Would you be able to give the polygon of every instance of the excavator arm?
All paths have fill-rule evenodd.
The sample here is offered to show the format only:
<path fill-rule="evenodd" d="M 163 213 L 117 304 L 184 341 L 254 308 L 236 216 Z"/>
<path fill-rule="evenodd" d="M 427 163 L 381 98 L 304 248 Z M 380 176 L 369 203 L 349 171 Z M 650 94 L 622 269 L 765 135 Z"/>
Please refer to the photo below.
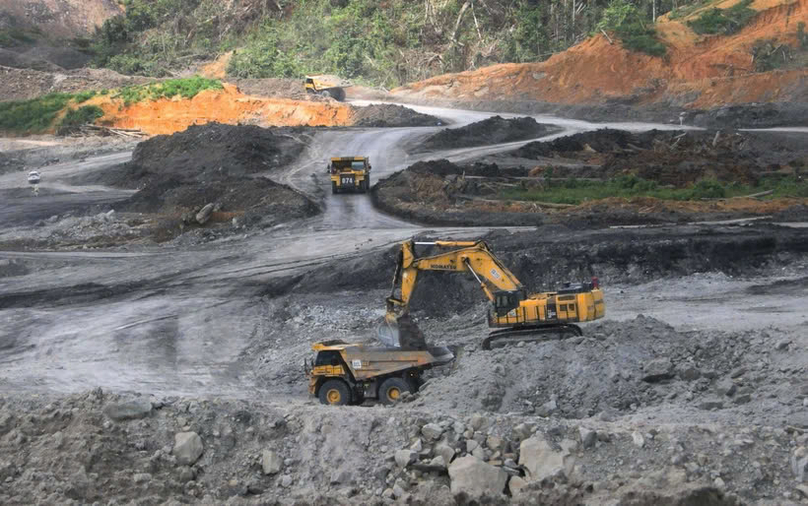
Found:
<path fill-rule="evenodd" d="M 407 311 L 420 271 L 470 272 L 480 285 L 487 298 L 498 307 L 497 298 L 504 292 L 524 297 L 524 290 L 521 283 L 508 268 L 503 265 L 490 250 L 484 241 L 449 241 L 419 242 L 407 241 L 402 244 L 393 280 L 393 288 L 388 301 L 388 312 L 393 311 L 402 313 Z M 415 246 L 433 246 L 441 249 L 456 248 L 451 251 L 423 257 L 417 257 L 414 250 Z"/>
<path fill-rule="evenodd" d="M 405 241 L 401 246 L 393 279 L 391 295 L 387 298 L 387 309 L 385 320 L 378 332 L 380 340 L 388 345 L 415 348 L 425 346 L 423 335 L 411 321 L 409 317 L 409 306 L 420 271 L 468 272 L 476 279 L 486 296 L 493 304 L 497 313 L 503 315 L 517 307 L 527 296 L 521 283 L 508 268 L 500 262 L 483 241 L 445 241 L 423 242 Z M 415 246 L 431 246 L 439 249 L 451 249 L 444 252 L 418 258 L 415 251 Z"/>

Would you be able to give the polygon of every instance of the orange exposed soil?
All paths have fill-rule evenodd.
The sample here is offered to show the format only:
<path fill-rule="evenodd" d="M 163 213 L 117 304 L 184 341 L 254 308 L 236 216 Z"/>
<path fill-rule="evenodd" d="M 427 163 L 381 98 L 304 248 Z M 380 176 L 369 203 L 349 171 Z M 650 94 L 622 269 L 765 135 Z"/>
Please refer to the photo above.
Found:
<path fill-rule="evenodd" d="M 763 74 L 752 73 L 753 67 L 751 49 L 757 40 L 774 39 L 781 43 L 795 45 L 798 22 L 808 22 L 808 0 L 758 0 L 751 6 L 760 12 L 745 28 L 731 36 L 701 36 L 692 31 L 684 22 L 701 14 L 697 11 L 682 19 L 674 21 L 662 17 L 657 24 L 659 37 L 668 47 L 667 55 L 663 58 L 627 51 L 616 40 L 613 45 L 602 35 L 595 36 L 541 63 L 527 64 L 501 64 L 473 71 L 440 76 L 393 90 L 394 94 L 415 99 L 506 100 L 534 100 L 553 103 L 592 104 L 602 103 L 609 99 L 632 97 L 634 103 L 673 102 L 701 108 L 731 103 L 785 101 L 804 98 L 808 76 L 808 70 L 776 71 Z M 707 6 L 727 8 L 738 0 L 728 0 Z"/>
<path fill-rule="evenodd" d="M 98 105 L 104 110 L 104 116 L 100 121 L 105 125 L 120 128 L 136 128 L 152 135 L 169 134 L 184 130 L 191 125 L 212 122 L 231 124 L 257 124 L 263 126 L 346 126 L 352 123 L 352 109 L 349 105 L 331 101 L 301 101 L 272 98 L 262 98 L 245 95 L 232 85 L 225 85 L 225 89 L 220 91 L 203 91 L 192 99 L 164 99 L 140 102 L 126 107 L 118 100 L 113 100 L 107 97 L 97 97 L 87 103 Z"/>
<path fill-rule="evenodd" d="M 234 52 L 232 51 L 228 51 L 209 64 L 203 66 L 200 70 L 200 74 L 205 77 L 213 79 L 224 79 L 226 76 L 226 71 Z"/>

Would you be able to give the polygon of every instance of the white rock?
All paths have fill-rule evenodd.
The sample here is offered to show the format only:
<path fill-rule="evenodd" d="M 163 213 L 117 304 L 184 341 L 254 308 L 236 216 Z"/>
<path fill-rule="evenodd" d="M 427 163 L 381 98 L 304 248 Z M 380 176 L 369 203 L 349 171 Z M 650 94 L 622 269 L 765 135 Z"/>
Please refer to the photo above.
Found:
<path fill-rule="evenodd" d="M 520 445 L 520 451 L 519 464 L 525 467 L 528 473 L 526 477 L 529 481 L 539 481 L 545 478 L 553 475 L 560 471 L 564 472 L 565 468 L 564 458 L 564 454 L 555 450 L 545 441 L 543 437 L 538 436 L 525 439 Z"/>
<path fill-rule="evenodd" d="M 581 440 L 581 443 L 584 449 L 590 448 L 594 446 L 597 440 L 597 431 L 584 427 L 579 427 L 579 432 Z"/>
<path fill-rule="evenodd" d="M 634 444 L 639 447 L 643 448 L 645 444 L 645 440 L 641 433 L 637 432 L 639 431 L 634 431 L 632 434 L 632 439 Z"/>
<path fill-rule="evenodd" d="M 415 462 L 418 458 L 418 453 L 411 450 L 404 449 L 402 450 L 398 450 L 395 454 L 395 460 L 398 465 L 403 468 L 410 464 Z"/>
<path fill-rule="evenodd" d="M 141 397 L 121 402 L 107 404 L 103 410 L 106 415 L 113 420 L 118 421 L 130 420 L 143 418 L 147 416 L 151 413 L 153 407 L 151 401 L 146 398 Z"/>
<path fill-rule="evenodd" d="M 499 468 L 485 463 L 471 456 L 457 458 L 449 467 L 449 474 L 451 482 L 451 490 L 454 495 L 465 493 L 471 498 L 477 498 L 485 494 L 497 496 L 503 493 L 508 477 L 506 473 Z"/>
<path fill-rule="evenodd" d="M 512 497 L 516 497 L 520 494 L 522 489 L 529 484 L 525 480 L 518 476 L 512 476 L 508 483 L 508 487 Z"/>
<path fill-rule="evenodd" d="M 424 425 L 421 432 L 424 436 L 433 441 L 439 439 L 443 432 L 443 428 L 438 425 L 439 424 L 432 423 Z"/>
<path fill-rule="evenodd" d="M 452 460 L 455 455 L 455 451 L 452 447 L 445 443 L 438 443 L 434 449 L 434 453 L 443 457 L 445 463 L 448 465 Z"/>
<path fill-rule="evenodd" d="M 262 466 L 264 474 L 267 475 L 277 474 L 282 468 L 283 464 L 283 460 L 276 452 L 268 450 L 263 450 L 262 455 Z"/>
<path fill-rule="evenodd" d="M 195 216 L 196 221 L 200 224 L 204 224 L 209 220 L 210 216 L 213 211 L 214 205 L 213 203 L 209 203 L 202 208 Z"/>
<path fill-rule="evenodd" d="M 439 455 L 435 457 L 429 462 L 429 466 L 434 467 L 446 468 L 446 464 L 444 459 L 443 456 Z"/>
<path fill-rule="evenodd" d="M 197 461 L 204 451 L 202 440 L 198 434 L 194 432 L 180 432 L 175 435 L 175 444 L 172 453 L 176 458 L 179 465 L 191 465 Z"/>

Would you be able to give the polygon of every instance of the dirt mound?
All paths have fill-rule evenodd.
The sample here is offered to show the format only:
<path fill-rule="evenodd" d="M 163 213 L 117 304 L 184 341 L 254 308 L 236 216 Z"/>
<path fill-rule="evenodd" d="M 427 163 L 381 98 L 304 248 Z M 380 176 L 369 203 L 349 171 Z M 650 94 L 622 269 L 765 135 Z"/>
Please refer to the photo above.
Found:
<path fill-rule="evenodd" d="M 140 143 L 134 151 L 132 161 L 113 168 L 80 177 L 80 183 L 102 184 L 126 188 L 138 188 L 138 192 L 119 207 L 123 211 L 158 213 L 170 216 L 171 220 L 157 228 L 174 229 L 177 225 L 176 218 L 180 218 L 185 225 L 208 222 L 231 222 L 235 217 L 234 226 L 251 225 L 265 218 L 267 223 L 276 223 L 313 215 L 319 211 L 317 205 L 299 192 L 261 176 L 290 163 L 306 148 L 293 129 L 265 129 L 255 126 L 237 126 L 212 123 L 201 126 L 192 126 L 188 130 L 169 136 L 159 136 Z M 212 205 L 203 221 L 197 215 L 208 203 Z M 168 239 L 173 235 L 164 230 Z"/>
<path fill-rule="evenodd" d="M 445 129 L 429 137 L 421 144 L 420 148 L 425 151 L 449 149 L 492 144 L 497 144 L 540 137 L 558 130 L 547 125 L 537 123 L 532 117 L 505 119 L 499 116 L 495 116 L 462 127 Z"/>
<path fill-rule="evenodd" d="M 87 54 L 68 47 L 35 46 L 22 53 L 24 57 L 29 59 L 46 61 L 62 69 L 71 70 L 80 69 L 89 63 L 92 57 Z"/>
<path fill-rule="evenodd" d="M 229 78 L 227 82 L 235 85 L 244 93 L 248 95 L 263 97 L 279 97 L 297 100 L 303 100 L 307 99 L 307 94 L 303 86 L 302 79 L 271 78 L 259 79 L 235 79 Z M 225 75 L 219 74 L 213 78 L 223 79 Z"/>
<path fill-rule="evenodd" d="M 353 125 L 360 127 L 369 127 L 373 128 L 382 127 L 403 127 L 426 126 L 433 126 L 441 124 L 441 120 L 433 116 L 425 114 L 419 113 L 409 108 L 402 106 L 390 104 L 374 104 L 368 106 L 355 108 L 352 117 Z"/>
<path fill-rule="evenodd" d="M 512 154 L 521 158 L 541 160 L 545 164 L 553 167 L 553 176 L 610 178 L 621 174 L 631 174 L 659 184 L 685 187 L 702 179 L 716 179 L 720 181 L 753 184 L 757 182 L 761 173 L 802 166 L 808 159 L 808 148 L 800 144 L 765 134 L 727 131 L 652 131 L 640 133 L 604 129 L 560 138 L 547 142 L 534 142 L 515 150 Z M 571 159 L 598 166 L 553 166 L 555 158 Z"/>
<path fill-rule="evenodd" d="M 486 225 L 497 226 L 520 225 L 541 225 L 544 220 L 540 214 L 507 207 L 496 209 L 484 209 L 467 207 L 461 194 L 477 192 L 480 184 L 469 176 L 495 177 L 512 173 L 512 171 L 502 171 L 494 164 L 474 164 L 466 166 L 459 166 L 446 160 L 419 162 L 410 167 L 378 182 L 372 189 L 371 197 L 375 205 L 384 211 L 401 216 L 413 221 L 441 225 Z"/>
<path fill-rule="evenodd" d="M 137 188 L 156 180 L 169 179 L 180 182 L 222 180 L 232 177 L 242 177 L 270 171 L 289 164 L 306 148 L 302 141 L 294 136 L 300 130 L 290 129 L 267 129 L 255 126 L 241 126 L 210 123 L 202 126 L 191 126 L 187 130 L 171 135 L 158 136 L 138 144 L 133 154 L 132 161 L 119 167 L 92 174 L 82 181 L 126 188 Z"/>
<path fill-rule="evenodd" d="M 56 72 L 63 71 L 63 68 L 45 59 L 31 56 L 6 49 L 0 48 L 0 65 L 20 69 L 30 69 L 42 72 Z"/>
<path fill-rule="evenodd" d="M 434 378 L 423 388 L 417 405 L 452 404 L 463 414 L 483 411 L 532 413 L 580 419 L 600 414 L 624 414 L 638 408 L 664 404 L 671 398 L 685 395 L 699 378 L 704 377 L 700 394 L 689 399 L 694 407 L 715 395 L 714 391 L 733 369 L 748 363 L 754 337 L 751 332 L 731 335 L 719 332 L 683 333 L 660 321 L 640 315 L 633 320 L 621 322 L 609 321 L 587 325 L 585 337 L 487 351 L 473 351 L 465 355 L 464 365 L 448 376 Z M 756 390 L 778 384 L 773 378 L 765 384 L 751 384 L 737 393 L 747 403 Z M 492 366 L 499 374 L 480 375 L 479 371 Z M 729 405 L 741 398 L 724 400 Z M 701 350 L 696 359 L 693 351 L 697 349 Z M 473 389 L 463 387 L 474 384 Z"/>

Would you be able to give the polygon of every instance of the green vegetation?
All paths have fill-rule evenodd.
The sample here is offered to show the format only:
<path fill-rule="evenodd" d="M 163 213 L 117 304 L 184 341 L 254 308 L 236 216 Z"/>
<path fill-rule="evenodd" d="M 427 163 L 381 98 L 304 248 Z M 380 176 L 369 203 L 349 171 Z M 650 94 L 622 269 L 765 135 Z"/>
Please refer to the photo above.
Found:
<path fill-rule="evenodd" d="M 93 90 L 88 90 L 79 92 L 74 95 L 74 99 L 76 103 L 82 103 L 87 101 L 96 96 L 97 92 Z"/>
<path fill-rule="evenodd" d="M 61 135 L 68 133 L 76 128 L 87 124 L 91 124 L 104 115 L 103 111 L 100 107 L 93 105 L 83 106 L 77 109 L 70 109 L 60 121 L 58 127 L 57 132 Z"/>
<path fill-rule="evenodd" d="M 54 120 L 60 111 L 67 106 L 73 96 L 65 93 L 54 93 L 35 99 L 22 101 L 0 102 L 0 130 L 17 133 L 40 133 L 50 128 Z"/>
<path fill-rule="evenodd" d="M 391 87 L 448 72 L 462 71 L 495 63 L 541 61 L 567 48 L 603 27 L 614 31 L 628 49 L 659 56 L 665 54 L 665 46 L 656 39 L 653 17 L 670 11 L 675 5 L 684 6 L 697 0 L 596 0 L 570 2 L 565 0 L 489 0 L 478 2 L 461 0 L 418 2 L 401 0 L 276 0 L 248 10 L 224 7 L 218 0 L 125 0 L 126 14 L 109 20 L 97 31 L 91 47 L 96 65 L 128 74 L 164 77 L 198 59 L 208 59 L 225 51 L 236 50 L 227 72 L 238 77 L 298 77 L 313 73 L 336 74 L 360 83 Z"/>
<path fill-rule="evenodd" d="M 760 39 L 755 42 L 751 50 L 753 64 L 757 72 L 763 72 L 780 69 L 805 68 L 808 64 L 808 35 L 805 34 L 805 23 L 800 22 L 797 28 L 796 35 L 797 43 L 795 47 L 783 43 L 779 43 L 776 39 Z"/>
<path fill-rule="evenodd" d="M 217 90 L 224 89 L 221 81 L 208 79 L 197 76 L 191 78 L 175 79 L 147 85 L 126 87 L 119 90 L 112 98 L 123 100 L 125 106 L 146 100 L 155 100 L 163 98 L 172 98 L 176 96 L 180 96 L 187 99 L 191 99 L 204 90 L 210 89 Z"/>
<path fill-rule="evenodd" d="M 598 30 L 611 31 L 622 41 L 624 47 L 630 50 L 644 53 L 654 56 L 663 56 L 666 52 L 666 46 L 657 39 L 655 29 L 647 24 L 637 7 L 626 0 L 612 0 L 604 12 L 602 20 L 597 26 Z"/>
<path fill-rule="evenodd" d="M 555 182 L 551 185 L 548 180 L 544 181 L 543 188 L 527 190 L 518 189 L 502 191 L 498 197 L 503 200 L 522 201 L 533 201 L 568 204 L 579 204 L 585 201 L 598 200 L 613 197 L 621 198 L 650 197 L 666 200 L 686 201 L 707 198 L 724 198 L 747 195 L 765 191 L 774 190 L 769 198 L 795 197 L 808 198 L 808 181 L 791 178 L 769 178 L 761 181 L 755 186 L 721 182 L 708 179 L 700 181 L 691 187 L 679 189 L 659 187 L 655 182 L 629 175 L 614 178 L 604 182 L 570 179 L 563 182 Z"/>
<path fill-rule="evenodd" d="M 697 33 L 702 34 L 721 34 L 726 35 L 734 33 L 738 31 L 746 25 L 755 15 L 756 11 L 748 7 L 750 6 L 753 0 L 743 0 L 728 9 L 713 8 L 706 11 L 697 18 L 686 23 Z"/>

